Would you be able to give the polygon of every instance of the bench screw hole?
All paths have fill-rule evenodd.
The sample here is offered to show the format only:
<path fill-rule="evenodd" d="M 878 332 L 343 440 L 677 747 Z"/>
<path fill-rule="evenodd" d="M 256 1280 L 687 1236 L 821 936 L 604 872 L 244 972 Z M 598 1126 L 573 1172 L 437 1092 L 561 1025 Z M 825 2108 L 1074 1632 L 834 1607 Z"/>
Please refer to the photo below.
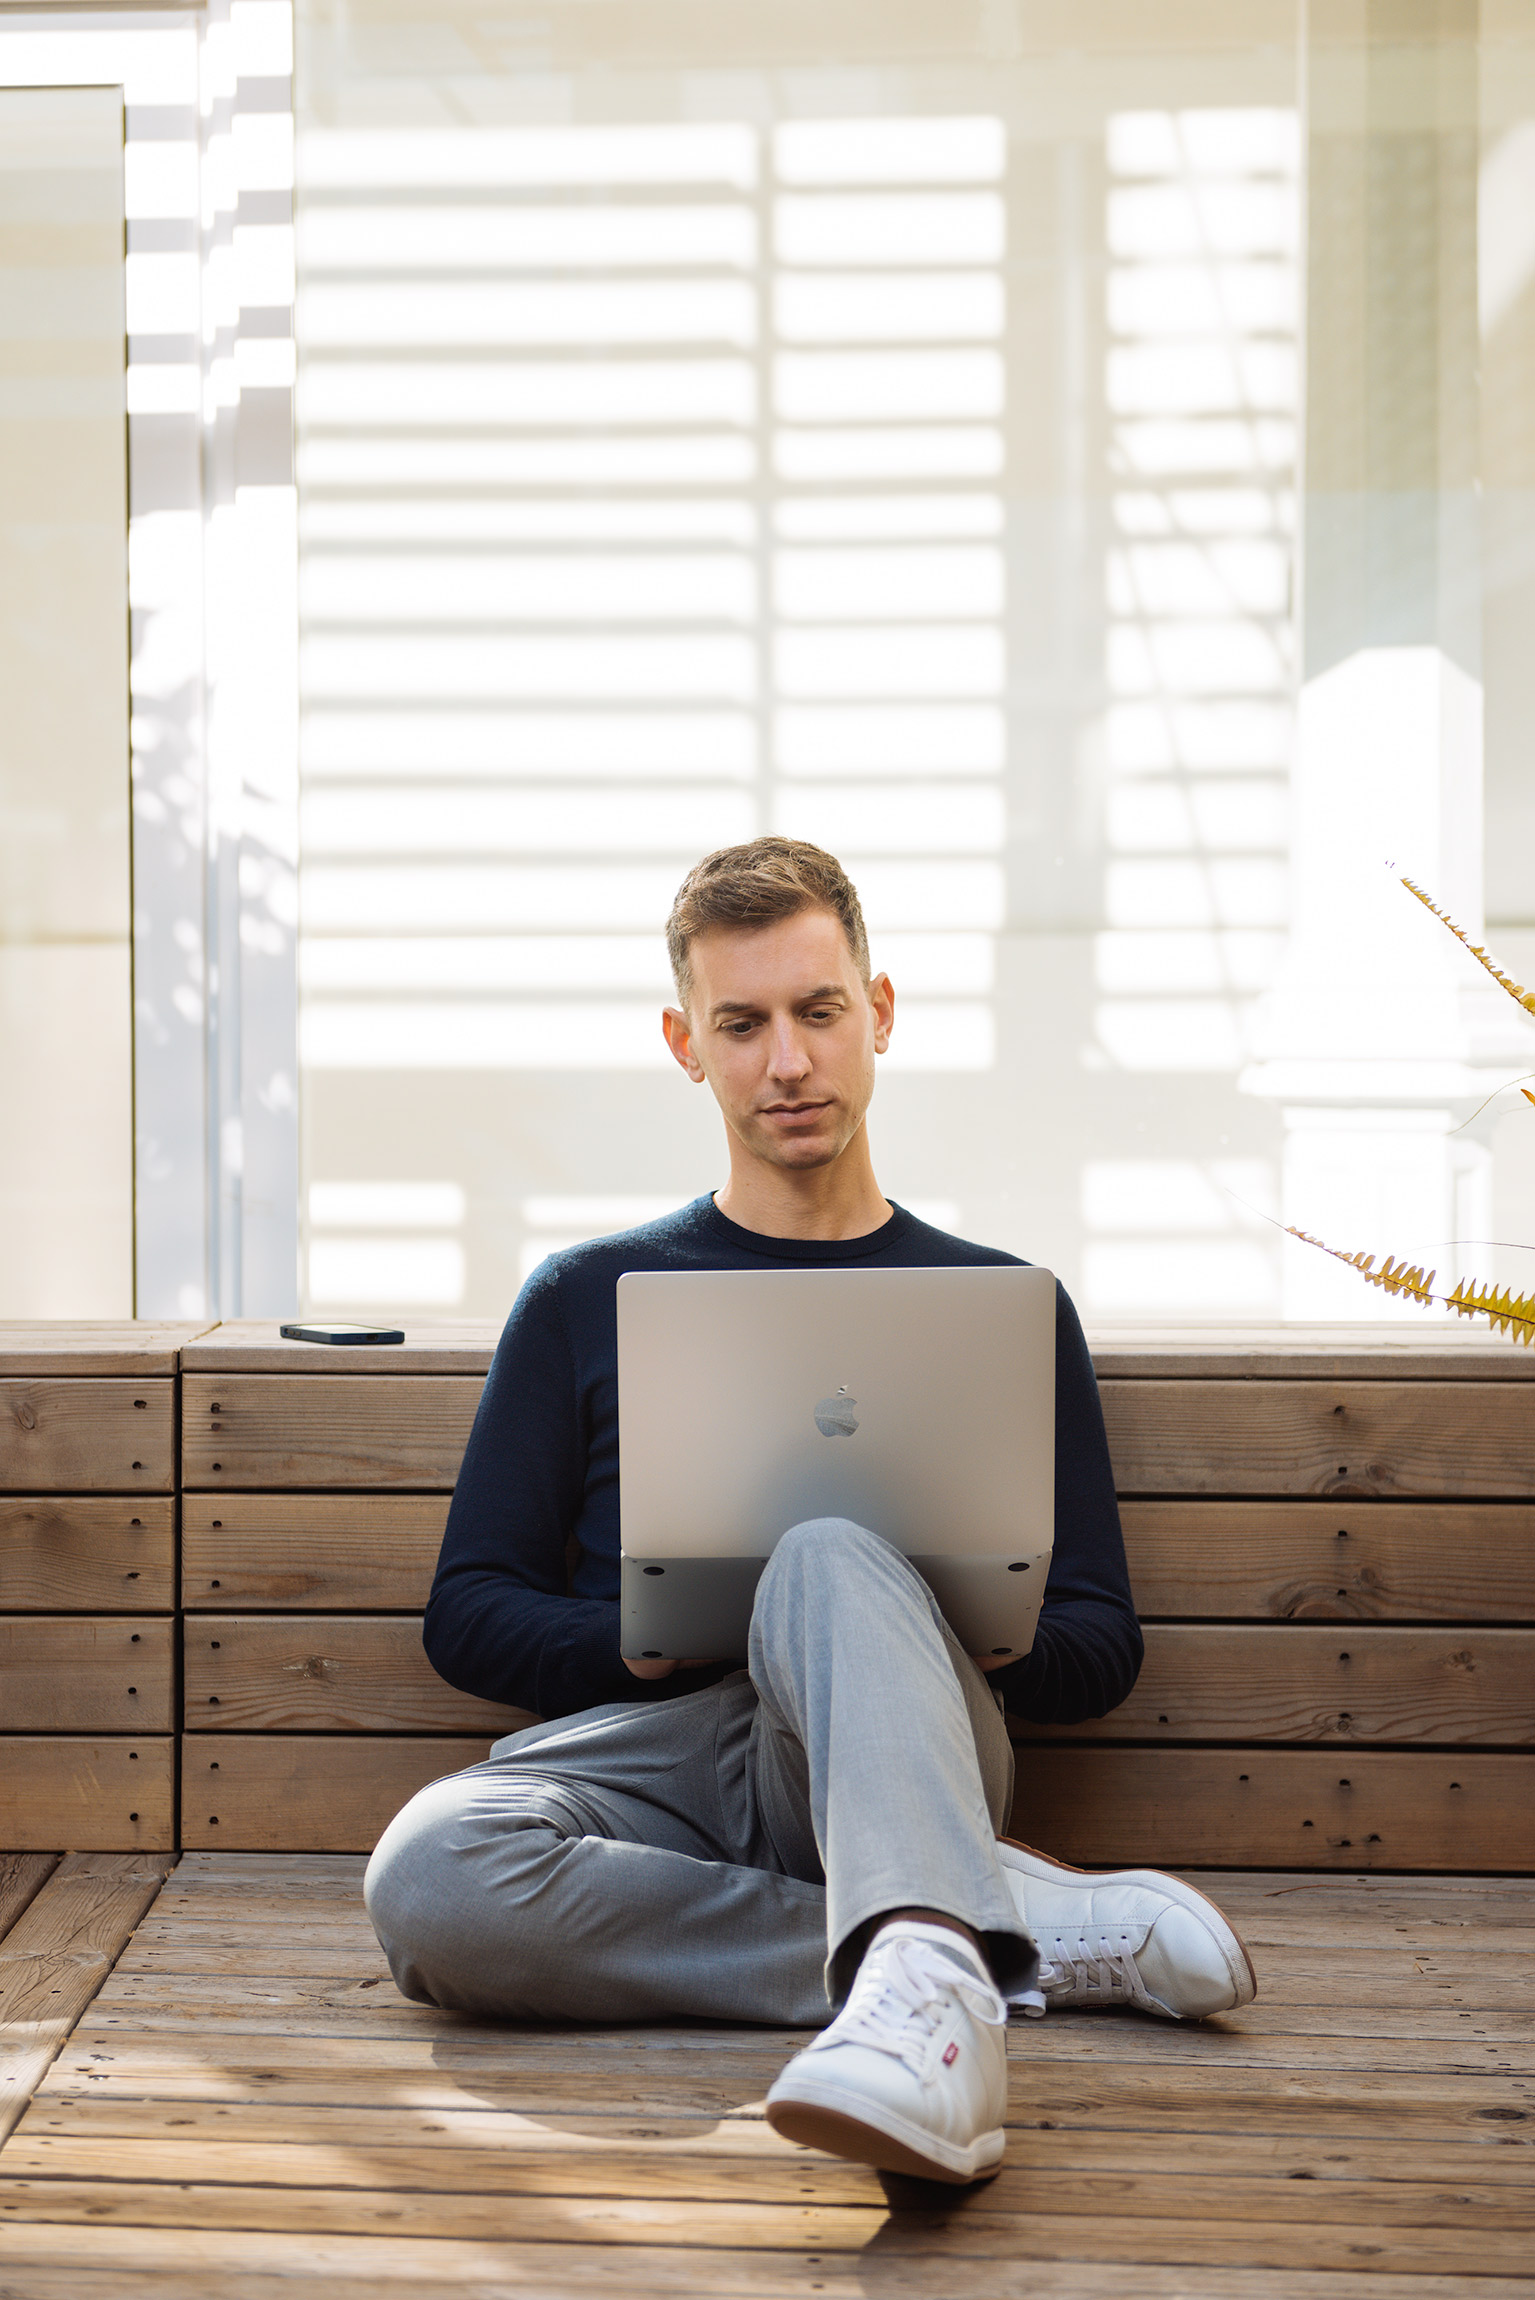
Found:
<path fill-rule="evenodd" d="M 1340 1540 L 1348 1539 L 1348 1534 L 1347 1529 L 1339 1529 L 1336 1538 Z"/>
<path fill-rule="evenodd" d="M 130 1520 L 131 1527 L 141 1527 L 142 1521 L 136 1517 Z"/>
<path fill-rule="evenodd" d="M 1451 1781 L 1450 1787 L 1452 1791 L 1458 1791 L 1461 1786 L 1459 1782 L 1455 1782 Z"/>
<path fill-rule="evenodd" d="M 139 1818 L 138 1812 L 130 1812 L 129 1819 L 133 1822 L 137 1822 Z"/>
<path fill-rule="evenodd" d="M 218 1471 L 221 1470 L 222 1464 L 218 1462 L 214 1462 L 211 1466 L 214 1471 Z"/>
<path fill-rule="evenodd" d="M 133 1633 L 131 1637 L 131 1642 L 140 1642 L 140 1633 Z"/>
<path fill-rule="evenodd" d="M 221 1587 L 221 1581 L 216 1579 L 210 1582 L 210 1587 L 215 1589 Z"/>
<path fill-rule="evenodd" d="M 1158 1720 L 1159 1724 L 1166 1725 L 1168 1722 L 1168 1717 L 1165 1715 L 1159 1715 Z"/>
<path fill-rule="evenodd" d="M 220 1649 L 221 1641 L 215 1640 L 211 1642 L 211 1649 L 216 1650 Z"/>
<path fill-rule="evenodd" d="M 130 1571 L 126 1577 L 130 1579 L 136 1579 L 140 1577 L 139 1572 L 137 1571 Z"/>
<path fill-rule="evenodd" d="M 210 1761 L 210 1770 L 216 1770 L 220 1769 L 219 1761 Z"/>
<path fill-rule="evenodd" d="M 1351 1780 L 1347 1778 L 1340 1778 L 1338 1786 L 1346 1788 L 1351 1787 Z"/>
<path fill-rule="evenodd" d="M 1239 1774 L 1239 1781 L 1244 1783 L 1249 1781 L 1249 1775 L 1245 1773 Z"/>
<path fill-rule="evenodd" d="M 129 1753 L 130 1761 L 138 1761 L 138 1752 L 134 1751 Z"/>
<path fill-rule="evenodd" d="M 1348 1469 L 1347 1465 L 1339 1465 L 1337 1474 L 1345 1477 L 1348 1473 Z"/>
<path fill-rule="evenodd" d="M 135 1410 L 146 1410 L 146 1401 L 142 1400 L 134 1400 Z"/>
<path fill-rule="evenodd" d="M 1349 1662 L 1351 1658 L 1350 1652 L 1344 1651 L 1339 1654 L 1340 1662 L 1345 1663 Z"/>
<path fill-rule="evenodd" d="M 129 1686 L 128 1691 L 130 1696 L 136 1696 L 137 1692 L 137 1688 L 134 1686 Z"/>
<path fill-rule="evenodd" d="M 1315 1826 L 1311 1820 L 1307 1819 L 1302 1822 L 1303 1828 L 1309 1829 Z"/>
<path fill-rule="evenodd" d="M 1366 1840 L 1367 1843 L 1379 1843 L 1381 1839 L 1378 1833 L 1371 1833 Z"/>
<path fill-rule="evenodd" d="M 140 1470 L 142 1467 L 142 1462 L 135 1460 L 130 1466 L 135 1470 Z"/>
<path fill-rule="evenodd" d="M 218 1816 L 209 1816 L 209 1825 L 218 1825 Z"/>

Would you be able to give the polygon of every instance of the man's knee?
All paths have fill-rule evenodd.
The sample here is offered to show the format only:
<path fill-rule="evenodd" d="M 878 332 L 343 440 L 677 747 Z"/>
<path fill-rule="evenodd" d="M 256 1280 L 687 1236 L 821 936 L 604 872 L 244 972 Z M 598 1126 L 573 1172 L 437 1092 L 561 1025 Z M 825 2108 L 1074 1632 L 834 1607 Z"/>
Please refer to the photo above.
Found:
<path fill-rule="evenodd" d="M 830 1516 L 803 1521 L 787 1529 L 775 1545 L 766 1570 L 781 1575 L 789 1573 L 829 1574 L 895 1555 L 888 1542 L 848 1518 Z"/>
<path fill-rule="evenodd" d="M 385 1829 L 363 1879 L 365 1906 L 401 1992 L 416 2001 L 458 2010 L 505 2010 L 485 1989 L 493 1969 L 500 1985 L 493 1994 L 502 1997 L 509 1971 L 539 1964 L 540 1888 L 569 1831 L 554 1815 L 545 1816 L 523 1799 L 513 1816 L 488 1809 L 484 1772 L 478 1769 L 432 1784 L 418 1793 Z"/>

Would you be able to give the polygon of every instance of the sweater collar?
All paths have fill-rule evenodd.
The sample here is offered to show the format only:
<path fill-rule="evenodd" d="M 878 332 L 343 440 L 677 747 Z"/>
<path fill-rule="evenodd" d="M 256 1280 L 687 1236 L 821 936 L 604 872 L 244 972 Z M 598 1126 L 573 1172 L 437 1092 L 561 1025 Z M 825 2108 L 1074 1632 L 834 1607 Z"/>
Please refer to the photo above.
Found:
<path fill-rule="evenodd" d="M 709 1195 L 698 1201 L 702 1228 L 722 1245 L 766 1259 L 797 1264 L 837 1263 L 870 1259 L 904 1239 L 912 1229 L 914 1217 L 893 1201 L 890 1218 L 874 1230 L 856 1238 L 821 1240 L 770 1236 L 739 1225 L 724 1215 Z"/>

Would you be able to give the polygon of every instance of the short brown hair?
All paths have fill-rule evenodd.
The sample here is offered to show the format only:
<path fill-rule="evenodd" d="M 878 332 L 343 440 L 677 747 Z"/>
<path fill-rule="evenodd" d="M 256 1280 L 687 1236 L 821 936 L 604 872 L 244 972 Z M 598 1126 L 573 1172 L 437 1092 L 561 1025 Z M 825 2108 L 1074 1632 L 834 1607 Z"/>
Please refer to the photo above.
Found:
<path fill-rule="evenodd" d="M 667 925 L 668 952 L 679 998 L 685 1007 L 691 994 L 690 945 L 696 936 L 717 926 L 762 927 L 812 908 L 827 907 L 840 921 L 861 979 L 867 984 L 870 974 L 868 939 L 857 891 L 834 856 L 808 842 L 773 834 L 709 854 L 690 870 L 678 890 Z"/>

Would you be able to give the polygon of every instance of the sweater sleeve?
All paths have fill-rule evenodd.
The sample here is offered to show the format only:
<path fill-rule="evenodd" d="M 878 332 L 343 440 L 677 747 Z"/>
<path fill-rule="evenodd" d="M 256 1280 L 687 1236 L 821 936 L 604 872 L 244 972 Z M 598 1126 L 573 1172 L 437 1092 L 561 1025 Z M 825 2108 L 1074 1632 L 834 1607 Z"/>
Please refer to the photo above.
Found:
<path fill-rule="evenodd" d="M 1033 1723 L 1068 1724 L 1105 1715 L 1125 1699 L 1139 1675 L 1144 1646 L 1131 1592 L 1113 1476 L 1095 1373 L 1080 1322 L 1065 1289 L 1057 1286 L 1056 1443 L 1053 1556 L 1035 1639 L 1028 1656 L 990 1676 L 1010 1712 Z"/>
<path fill-rule="evenodd" d="M 566 1545 L 580 1513 L 586 1473 L 586 1417 L 554 1268 L 546 1262 L 527 1281 L 498 1344 L 461 1467 L 423 1628 L 423 1645 L 436 1671 L 459 1690 L 555 1717 L 606 1701 L 644 1699 L 648 1688 L 624 1668 L 619 1652 L 618 1603 L 566 1595 Z"/>

